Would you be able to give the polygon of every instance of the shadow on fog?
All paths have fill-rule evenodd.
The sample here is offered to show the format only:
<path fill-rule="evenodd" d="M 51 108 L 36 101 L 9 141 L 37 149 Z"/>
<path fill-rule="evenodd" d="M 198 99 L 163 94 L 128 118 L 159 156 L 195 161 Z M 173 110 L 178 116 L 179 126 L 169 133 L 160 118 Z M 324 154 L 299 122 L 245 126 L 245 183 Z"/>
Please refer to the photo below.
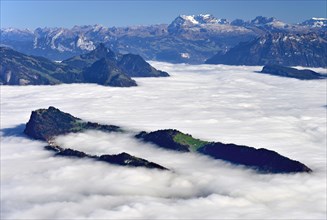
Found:
<path fill-rule="evenodd" d="M 1 136 L 6 137 L 20 137 L 29 138 L 24 134 L 25 124 L 19 124 L 15 126 L 10 128 L 6 128 L 0 129 Z"/>

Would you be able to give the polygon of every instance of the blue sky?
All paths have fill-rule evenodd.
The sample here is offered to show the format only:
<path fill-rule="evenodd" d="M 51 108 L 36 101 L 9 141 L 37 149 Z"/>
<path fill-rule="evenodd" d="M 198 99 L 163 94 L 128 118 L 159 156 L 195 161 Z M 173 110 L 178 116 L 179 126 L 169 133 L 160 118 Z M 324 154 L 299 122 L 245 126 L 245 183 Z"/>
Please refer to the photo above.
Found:
<path fill-rule="evenodd" d="M 180 14 L 192 14 L 209 13 L 218 18 L 226 18 L 230 20 L 237 18 L 248 20 L 253 19 L 256 15 L 272 16 L 289 23 L 297 23 L 312 17 L 327 17 L 327 5 L 326 0 L 276 0 L 272 1 L 262 0 L 224 0 L 198 1 L 194 0 L 190 1 L 158 1 L 150 0 L 140 1 L 136 0 L 124 1 L 116 1 L 108 0 L 94 1 L 84 0 L 66 1 L 62 0 L 58 1 L 29 1 L 1 0 L 1 27 L 7 27 L 28 28 L 33 29 L 37 27 L 71 27 L 75 25 L 94 24 L 100 24 L 111 27 L 112 26 L 145 25 L 150 24 L 169 23 Z"/>

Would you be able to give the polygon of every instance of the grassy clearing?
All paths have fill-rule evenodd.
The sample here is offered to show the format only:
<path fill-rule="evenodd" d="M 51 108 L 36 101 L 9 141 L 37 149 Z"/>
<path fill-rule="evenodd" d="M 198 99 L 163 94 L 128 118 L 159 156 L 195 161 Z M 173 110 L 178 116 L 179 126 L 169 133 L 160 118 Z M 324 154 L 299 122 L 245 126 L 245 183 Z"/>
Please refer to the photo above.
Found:
<path fill-rule="evenodd" d="M 175 135 L 173 139 L 174 141 L 180 144 L 189 146 L 190 151 L 194 152 L 195 151 L 201 147 L 209 143 L 210 142 L 199 140 L 201 139 L 196 139 L 191 136 L 192 135 L 182 134 L 184 133 L 179 133 Z"/>

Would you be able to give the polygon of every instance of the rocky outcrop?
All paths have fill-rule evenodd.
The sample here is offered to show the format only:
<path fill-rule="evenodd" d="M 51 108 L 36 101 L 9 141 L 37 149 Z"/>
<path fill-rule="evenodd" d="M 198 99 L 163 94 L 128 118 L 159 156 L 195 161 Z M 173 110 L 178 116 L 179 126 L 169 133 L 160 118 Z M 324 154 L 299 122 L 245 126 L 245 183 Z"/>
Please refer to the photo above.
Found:
<path fill-rule="evenodd" d="M 262 73 L 269 74 L 277 76 L 285 77 L 294 78 L 302 80 L 310 80 L 323 79 L 327 78 L 327 75 L 325 75 L 315 72 L 311 70 L 306 69 L 302 70 L 299 70 L 295 68 L 287 67 L 279 65 L 268 65 L 264 66 L 261 72 Z"/>
<path fill-rule="evenodd" d="M 121 130 L 118 126 L 110 125 L 101 125 L 96 123 L 88 122 L 82 120 L 51 106 L 47 109 L 40 109 L 32 112 L 29 120 L 26 125 L 24 132 L 26 134 L 30 137 L 41 140 L 48 141 L 52 139 L 56 136 L 70 133 L 75 132 L 80 132 L 88 129 L 99 130 L 109 132 L 116 132 Z"/>
<path fill-rule="evenodd" d="M 127 153 L 123 152 L 119 154 L 113 155 L 109 155 L 107 154 L 98 156 L 94 155 L 90 155 L 83 152 L 68 148 L 62 148 L 58 146 L 48 145 L 44 147 L 46 148 L 44 149 L 55 152 L 55 156 L 67 157 L 78 158 L 86 158 L 104 162 L 111 164 L 122 166 L 137 167 L 141 167 L 153 169 L 168 170 L 168 169 L 160 165 L 146 160 L 138 157 L 133 156 Z"/>

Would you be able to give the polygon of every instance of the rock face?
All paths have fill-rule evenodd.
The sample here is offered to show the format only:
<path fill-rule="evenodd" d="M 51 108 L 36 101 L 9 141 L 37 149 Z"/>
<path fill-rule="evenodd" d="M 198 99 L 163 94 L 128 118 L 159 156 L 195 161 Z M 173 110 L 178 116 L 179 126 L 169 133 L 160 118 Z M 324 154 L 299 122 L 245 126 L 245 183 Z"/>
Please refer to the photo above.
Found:
<path fill-rule="evenodd" d="M 161 130 L 148 133 L 144 132 L 139 133 L 136 137 L 146 142 L 158 145 L 160 147 L 176 151 L 191 152 L 196 152 L 207 155 L 213 158 L 227 161 L 234 164 L 247 166 L 264 173 L 282 173 L 305 172 L 311 172 L 311 169 L 299 162 L 283 156 L 273 151 L 261 148 L 262 149 L 256 149 L 252 147 L 232 144 L 226 144 L 218 142 L 208 142 L 193 138 L 192 136 L 176 130 L 169 129 L 167 130 Z"/>
<path fill-rule="evenodd" d="M 275 64 L 289 66 L 323 67 L 327 67 L 327 61 L 325 57 L 327 53 L 327 40 L 316 33 L 302 34 L 275 33 L 266 35 L 249 42 L 239 44 L 228 51 L 224 54 L 218 54 L 214 56 L 206 61 L 207 64 L 216 64 L 239 65 L 262 65 Z"/>
<path fill-rule="evenodd" d="M 323 79 L 327 78 L 327 75 L 320 74 L 311 70 L 306 69 L 302 70 L 299 70 L 295 68 L 288 67 L 277 65 L 267 65 L 265 66 L 264 66 L 261 72 L 262 73 L 285 77 L 294 78 L 302 80 L 310 80 Z"/>
<path fill-rule="evenodd" d="M 101 125 L 96 123 L 86 122 L 67 113 L 63 112 L 58 109 L 53 107 L 49 107 L 48 109 L 40 109 L 32 112 L 31 116 L 25 127 L 24 133 L 33 138 L 46 141 L 50 141 L 54 137 L 60 135 L 67 134 L 73 132 L 80 132 L 87 129 L 101 130 L 102 131 L 113 132 L 122 131 L 118 126 L 108 125 Z"/>
<path fill-rule="evenodd" d="M 116 155 L 102 155 L 98 156 L 86 154 L 86 153 L 68 148 L 62 148 L 58 146 L 47 145 L 44 149 L 49 150 L 55 152 L 55 156 L 67 157 L 80 158 L 86 158 L 93 159 L 97 161 L 100 161 L 105 162 L 111 164 L 123 166 L 137 167 L 141 167 L 153 169 L 168 170 L 168 169 L 160 165 L 146 160 L 141 158 L 136 157 L 124 152 L 121 153 Z"/>
<path fill-rule="evenodd" d="M 26 55 L 5 47 L 0 47 L 0 53 L 2 60 L 0 67 L 0 84 L 7 85 L 50 85 L 64 83 L 95 83 L 100 85 L 122 87 L 128 87 L 137 85 L 135 81 L 130 77 L 137 77 L 142 76 L 153 77 L 170 76 L 165 72 L 157 70 L 145 61 L 140 56 L 128 54 L 126 55 L 117 55 L 112 51 L 104 46 L 104 44 L 100 44 L 99 46 L 89 53 L 73 57 L 60 63 L 56 63 L 41 57 L 35 57 Z"/>
<path fill-rule="evenodd" d="M 265 149 L 256 149 L 252 147 L 232 144 L 226 144 L 218 142 L 209 142 L 194 138 L 190 135 L 186 134 L 174 129 L 167 129 L 165 130 L 160 130 L 147 133 L 143 131 L 136 135 L 135 138 L 147 143 L 155 144 L 159 147 L 180 152 L 190 152 L 204 154 L 216 159 L 220 159 L 234 164 L 246 166 L 254 169 L 260 172 L 267 173 L 282 173 L 305 172 L 311 172 L 311 169 L 298 161 L 292 160 L 273 151 Z M 41 109 L 33 111 L 30 119 L 26 126 L 24 133 L 30 137 L 36 139 L 48 141 L 51 144 L 45 148 L 54 151 L 59 156 L 66 156 L 82 158 L 91 158 L 119 165 L 138 166 L 142 166 L 150 168 L 166 169 L 166 168 L 143 159 L 134 157 L 126 153 L 122 153 L 117 155 L 106 155 L 98 156 L 88 155 L 83 152 L 77 151 L 69 148 L 65 149 L 54 145 L 52 141 L 55 136 L 66 134 L 73 132 L 79 132 L 88 129 L 94 129 L 109 132 L 124 132 L 120 127 L 112 125 L 102 125 L 90 122 L 86 122 L 67 113 L 62 112 L 54 107 L 50 107 L 47 109 Z"/>

